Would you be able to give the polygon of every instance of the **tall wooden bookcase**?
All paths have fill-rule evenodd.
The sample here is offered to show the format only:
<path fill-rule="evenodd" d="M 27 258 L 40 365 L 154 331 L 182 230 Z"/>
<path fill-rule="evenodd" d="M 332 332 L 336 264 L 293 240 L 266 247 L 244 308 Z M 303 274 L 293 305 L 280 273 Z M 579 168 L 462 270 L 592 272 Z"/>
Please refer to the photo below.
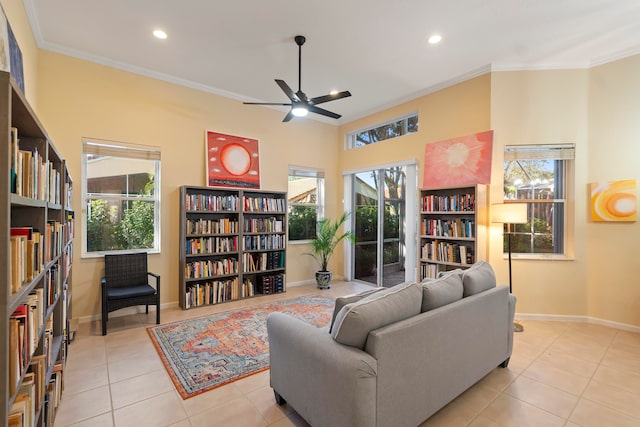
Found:
<path fill-rule="evenodd" d="M 73 212 L 71 208 L 71 194 L 72 182 L 66 164 L 50 140 L 41 124 L 9 73 L 0 71 L 0 213 L 0 344 L 0 425 L 8 425 L 13 408 L 21 408 L 34 426 L 52 425 L 62 386 L 62 373 L 68 349 L 68 320 L 70 316 L 71 272 L 73 253 Z"/>
<path fill-rule="evenodd" d="M 420 189 L 420 208 L 418 262 L 420 279 L 437 277 L 438 273 L 459 268 L 469 268 L 475 261 L 486 258 L 486 216 L 487 198 L 486 187 L 482 185 L 446 188 Z"/>
<path fill-rule="evenodd" d="M 179 300 L 181 308 L 186 309 L 250 297 L 263 294 L 286 292 L 285 262 L 286 258 L 286 210 L 287 198 L 284 192 L 207 187 L 182 186 L 180 192 L 180 279 Z"/>

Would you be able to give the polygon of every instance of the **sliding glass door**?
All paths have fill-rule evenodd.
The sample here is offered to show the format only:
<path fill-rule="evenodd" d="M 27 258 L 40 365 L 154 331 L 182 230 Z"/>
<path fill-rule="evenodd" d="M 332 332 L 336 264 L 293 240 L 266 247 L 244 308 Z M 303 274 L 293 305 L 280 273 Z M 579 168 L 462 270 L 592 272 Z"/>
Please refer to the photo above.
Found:
<path fill-rule="evenodd" d="M 356 236 L 356 240 L 351 257 L 351 270 L 355 279 L 387 287 L 404 282 L 414 276 L 413 271 L 407 272 L 407 242 L 415 237 L 407 231 L 407 168 L 411 167 L 411 175 L 415 177 L 414 166 L 398 165 L 351 174 L 352 204 L 352 228 Z M 415 183 L 411 192 L 415 197 Z M 415 265 L 411 261 L 410 266 Z"/>

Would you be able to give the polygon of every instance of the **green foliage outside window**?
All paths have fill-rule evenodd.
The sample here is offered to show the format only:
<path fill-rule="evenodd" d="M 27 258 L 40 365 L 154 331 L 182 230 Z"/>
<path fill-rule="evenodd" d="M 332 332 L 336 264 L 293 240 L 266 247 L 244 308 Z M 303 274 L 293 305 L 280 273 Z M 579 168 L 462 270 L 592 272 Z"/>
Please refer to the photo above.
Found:
<path fill-rule="evenodd" d="M 289 207 L 288 228 L 289 240 L 309 240 L 316 237 L 317 209 L 315 206 L 307 206 L 295 205 Z"/>

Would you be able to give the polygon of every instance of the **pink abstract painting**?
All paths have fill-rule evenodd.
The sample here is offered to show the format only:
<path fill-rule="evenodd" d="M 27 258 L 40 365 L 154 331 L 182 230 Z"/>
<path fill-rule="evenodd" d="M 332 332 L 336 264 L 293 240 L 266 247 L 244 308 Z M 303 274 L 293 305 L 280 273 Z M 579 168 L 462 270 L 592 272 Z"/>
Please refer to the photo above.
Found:
<path fill-rule="evenodd" d="M 423 188 L 455 187 L 459 186 L 490 183 L 493 139 L 493 130 L 426 144 L 425 152 Z"/>
<path fill-rule="evenodd" d="M 207 131 L 206 136 L 206 150 L 207 186 L 239 187 L 260 189 L 259 148 L 259 141 L 255 139 Z"/>

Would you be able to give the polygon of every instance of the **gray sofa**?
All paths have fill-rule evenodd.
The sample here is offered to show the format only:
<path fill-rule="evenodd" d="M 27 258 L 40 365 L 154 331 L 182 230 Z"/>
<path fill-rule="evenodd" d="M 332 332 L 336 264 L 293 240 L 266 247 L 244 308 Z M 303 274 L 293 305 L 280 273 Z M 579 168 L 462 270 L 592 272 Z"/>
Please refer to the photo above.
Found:
<path fill-rule="evenodd" d="M 417 426 L 498 366 L 506 367 L 512 351 L 515 299 L 505 286 L 496 287 L 495 276 L 489 264 L 480 261 L 466 271 L 457 270 L 441 278 L 418 283 L 406 283 L 392 288 L 337 299 L 333 324 L 328 328 L 318 328 L 281 313 L 272 313 L 267 320 L 270 354 L 270 382 L 279 404 L 286 402 L 314 427 L 354 427 Z"/>

